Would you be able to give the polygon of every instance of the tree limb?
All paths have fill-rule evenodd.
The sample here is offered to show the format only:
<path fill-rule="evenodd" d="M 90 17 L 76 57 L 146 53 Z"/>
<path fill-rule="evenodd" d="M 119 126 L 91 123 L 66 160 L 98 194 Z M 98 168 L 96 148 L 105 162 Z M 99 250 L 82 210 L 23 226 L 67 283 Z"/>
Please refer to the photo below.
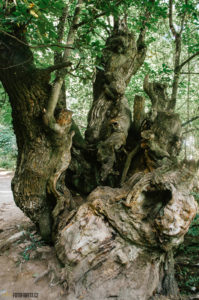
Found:
<path fill-rule="evenodd" d="M 199 75 L 199 72 L 182 72 L 179 74 L 183 74 L 181 75 L 186 74 L 195 75 Z"/>
<path fill-rule="evenodd" d="M 145 12 L 144 17 L 141 28 L 140 29 L 140 33 L 138 39 L 138 44 L 143 42 L 144 40 L 147 29 L 147 24 L 149 20 L 151 15 L 151 11 L 147 8 Z M 153 5 L 155 1 L 153 0 L 148 1 L 151 2 Z"/>
<path fill-rule="evenodd" d="M 64 32 L 66 21 L 68 14 L 68 4 L 64 6 L 63 9 L 61 17 L 59 18 L 59 22 L 57 28 L 57 35 L 58 33 L 57 42 L 61 44 L 64 37 Z M 54 54 L 54 64 L 57 64 L 61 63 L 62 59 L 62 53 L 60 53 L 57 51 L 55 51 Z"/>
<path fill-rule="evenodd" d="M 59 20 L 59 23 L 57 28 L 58 30 L 58 37 L 57 39 L 58 43 L 61 43 L 64 37 L 64 32 L 66 21 L 68 14 L 68 5 L 66 5 L 63 9 L 62 14 Z"/>
<path fill-rule="evenodd" d="M 186 9 L 183 14 L 183 16 L 181 20 L 181 25 L 180 32 L 178 33 L 182 34 L 184 27 L 185 20 L 186 14 Z M 185 5 L 189 4 L 188 3 L 188 0 L 185 0 Z"/>
<path fill-rule="evenodd" d="M 20 43 L 28 47 L 33 49 L 42 48 L 46 48 L 55 47 L 64 48 L 75 49 L 71 46 L 68 46 L 60 43 L 50 44 L 44 44 L 34 45 L 30 45 L 21 40 L 15 36 L 11 34 L 4 31 L 5 30 L 0 30 L 0 32 L 1 32 L 6 35 L 14 39 Z"/>
<path fill-rule="evenodd" d="M 191 129 L 190 129 L 181 133 L 184 134 L 182 135 L 187 134 L 191 132 L 198 131 L 199 129 L 199 128 L 193 128 Z"/>
<path fill-rule="evenodd" d="M 169 0 L 169 23 L 170 29 L 175 39 L 175 45 L 174 64 L 174 74 L 172 87 L 172 91 L 171 100 L 168 105 L 168 109 L 170 110 L 174 110 L 176 105 L 177 97 L 179 82 L 180 72 L 182 68 L 190 59 L 190 58 L 185 62 L 181 64 L 180 65 L 181 55 L 182 33 L 183 31 L 186 14 L 186 9 L 184 12 L 181 21 L 181 26 L 179 32 L 176 31 L 173 24 L 173 0 Z M 185 4 L 187 4 L 189 0 L 185 0 Z"/>
<path fill-rule="evenodd" d="M 78 1 L 74 14 L 72 23 L 70 27 L 67 39 L 67 43 L 65 43 L 69 46 L 73 45 L 76 31 L 77 30 L 76 26 L 78 23 L 79 17 L 81 10 L 83 2 L 83 0 L 78 0 Z M 70 48 L 66 48 L 64 52 L 63 59 L 63 61 L 66 61 L 71 52 L 71 50 Z"/>
<path fill-rule="evenodd" d="M 143 88 L 145 92 L 149 97 L 151 100 L 153 109 L 154 108 L 156 108 L 156 105 L 158 100 L 156 95 L 154 91 L 153 84 L 154 83 L 150 83 L 149 80 L 149 75 L 148 73 L 145 77 L 143 85 Z"/>
<path fill-rule="evenodd" d="M 50 66 L 45 69 L 44 70 L 50 73 L 54 71 L 66 68 L 72 65 L 73 64 L 69 61 L 65 61 L 67 62 L 63 62 L 52 66 Z"/>
<path fill-rule="evenodd" d="M 179 69 L 181 70 L 184 66 L 185 65 L 194 58 L 199 55 L 199 51 L 196 52 L 196 53 L 191 56 L 186 60 L 182 63 L 180 64 Z"/>
<path fill-rule="evenodd" d="M 85 20 L 75 25 L 74 26 L 75 29 L 77 29 L 87 23 L 87 21 Z M 92 18 L 92 22 L 93 21 L 100 17 L 105 15 L 107 13 L 103 12 L 101 13 L 100 13 L 96 15 Z"/>
<path fill-rule="evenodd" d="M 72 77 L 81 79 L 82 80 L 89 80 L 87 79 L 91 80 L 91 78 L 89 77 L 84 77 L 77 75 L 72 74 L 74 73 L 68 72 L 68 75 L 69 73 Z M 84 127 L 83 126 L 83 128 L 84 128 Z M 85 126 L 85 128 L 86 128 L 86 127 Z"/>
<path fill-rule="evenodd" d="M 180 72 L 182 68 L 194 58 L 198 55 L 199 55 L 199 51 L 194 54 L 191 56 L 186 60 L 183 63 L 179 64 L 180 62 L 181 44 L 181 39 L 180 37 L 179 44 L 176 43 L 176 49 L 178 50 L 176 56 L 175 62 L 174 75 L 172 90 L 172 95 L 171 100 L 169 104 L 168 109 L 174 109 L 176 104 L 177 95 L 179 79 L 181 73 Z"/>
<path fill-rule="evenodd" d="M 175 45 L 174 64 L 174 74 L 172 87 L 172 91 L 171 100 L 168 105 L 168 109 L 170 110 L 174 110 L 176 105 L 177 96 L 179 81 L 180 73 L 179 64 L 180 66 L 181 48 L 181 33 L 177 33 L 175 30 L 175 35 L 174 35 L 175 39 Z M 171 25 L 170 28 L 173 34 L 174 34 L 174 28 L 171 23 Z"/>
<path fill-rule="evenodd" d="M 29 63 L 32 59 L 32 55 L 30 58 L 20 63 L 13 65 L 11 65 L 7 67 L 0 67 L 1 70 L 6 70 L 17 67 L 24 65 L 27 63 Z"/>
<path fill-rule="evenodd" d="M 59 97 L 62 86 L 67 70 L 66 70 L 61 73 L 62 74 L 57 74 L 51 93 L 47 106 L 46 111 L 47 119 L 49 119 L 53 120 L 54 118 L 54 111 L 56 107 Z M 66 46 L 70 47 L 73 43 L 75 38 L 75 35 L 76 31 L 75 26 L 78 22 L 79 18 L 79 16 L 83 2 L 83 0 L 78 0 L 78 2 L 74 12 L 72 23 L 70 27 L 67 39 Z M 63 55 L 62 62 L 63 64 L 68 62 L 68 56 L 69 58 L 71 52 L 71 48 L 66 48 Z"/>
<path fill-rule="evenodd" d="M 169 23 L 170 29 L 174 37 L 176 37 L 177 33 L 174 27 L 173 22 L 173 0 L 169 0 Z"/>
<path fill-rule="evenodd" d="M 138 144 L 128 155 L 126 160 L 122 175 L 121 180 L 121 185 L 125 182 L 128 171 L 131 164 L 131 162 L 133 158 L 137 154 L 140 147 L 139 146 Z"/>
<path fill-rule="evenodd" d="M 196 116 L 192 118 L 191 119 L 186 121 L 187 122 L 182 123 L 182 127 L 187 125 L 198 119 L 199 119 L 199 116 Z"/>
<path fill-rule="evenodd" d="M 106 12 L 102 12 L 98 14 L 97 13 L 94 17 L 93 15 L 92 21 L 93 21 L 101 17 L 106 15 Z M 77 29 L 87 23 L 87 21 L 85 20 L 75 25 L 74 28 Z M 122 3 L 123 0 L 119 0 L 116 2 L 116 6 L 117 6 L 121 3 Z"/>
<path fill-rule="evenodd" d="M 57 41 L 58 43 L 62 43 L 64 38 L 65 28 L 68 15 L 68 4 L 67 4 L 63 7 L 62 12 L 62 13 L 59 19 L 59 22 L 57 28 Z M 63 82 L 60 93 L 59 98 L 59 106 L 65 107 L 66 109 L 66 93 L 65 82 Z M 56 65 L 62 63 L 62 52 L 61 52 L 56 49 L 55 48 L 54 55 L 54 65 Z M 58 69 L 57 68 L 55 77 L 57 78 L 60 74 L 61 75 L 62 70 Z"/>

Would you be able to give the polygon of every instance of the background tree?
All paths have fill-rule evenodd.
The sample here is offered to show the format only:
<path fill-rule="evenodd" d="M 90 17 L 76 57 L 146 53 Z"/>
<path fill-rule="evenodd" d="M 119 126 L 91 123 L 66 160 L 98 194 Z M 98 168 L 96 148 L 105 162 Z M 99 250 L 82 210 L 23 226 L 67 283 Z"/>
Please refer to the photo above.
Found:
<path fill-rule="evenodd" d="M 15 202 L 36 224 L 43 238 L 54 243 L 59 258 L 64 265 L 69 300 L 79 298 L 90 299 L 104 299 L 112 297 L 119 299 L 149 299 L 154 293 L 178 296 L 173 270 L 173 250 L 183 239 L 196 212 L 197 207 L 190 193 L 193 185 L 198 163 L 178 162 L 176 158 L 180 152 L 182 137 L 182 125 L 179 117 L 175 111 L 181 74 L 185 66 L 189 63 L 189 74 L 191 61 L 197 57 L 198 50 L 194 40 L 197 36 L 197 7 L 195 2 L 135 1 L 91 1 L 54 2 L 44 0 L 31 2 L 27 1 L 5 1 L 1 7 L 3 14 L 0 31 L 0 79 L 8 95 L 12 108 L 13 125 L 17 140 L 18 154 L 16 170 L 12 185 Z M 72 116 L 72 112 L 65 106 L 65 89 L 72 94 L 77 92 L 72 83 L 77 76 L 85 84 L 89 79 L 93 81 L 93 99 L 88 115 L 88 120 L 84 139 Z M 146 59 L 147 48 L 153 49 L 158 43 L 154 37 L 158 29 L 160 37 L 168 44 L 174 45 L 173 55 L 174 69 L 169 55 L 162 51 L 165 63 L 158 65 L 154 71 Z M 145 100 L 141 94 L 135 96 L 133 112 L 124 93 L 131 79 L 136 83 L 131 89 L 137 90 L 136 73 L 142 68 L 142 73 L 137 81 L 144 82 L 144 90 L 150 102 L 150 113 L 145 113 Z M 196 32 L 196 36 L 190 40 L 188 36 L 190 26 Z M 188 57 L 184 57 L 183 46 L 189 46 Z M 170 83 L 169 94 L 165 80 Z M 193 120 L 189 119 L 183 125 L 185 126 Z M 140 287 L 144 277 L 146 281 Z M 154 76 L 157 81 L 150 81 Z M 43 63 L 44 58 L 48 66 Z"/>

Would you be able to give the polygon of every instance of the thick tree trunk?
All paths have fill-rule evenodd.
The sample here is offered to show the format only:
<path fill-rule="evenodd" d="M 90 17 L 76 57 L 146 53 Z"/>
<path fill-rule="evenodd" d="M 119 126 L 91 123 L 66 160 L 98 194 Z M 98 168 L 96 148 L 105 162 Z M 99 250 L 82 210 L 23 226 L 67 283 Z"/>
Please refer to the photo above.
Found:
<path fill-rule="evenodd" d="M 135 40 L 134 36 L 126 31 L 116 28 L 114 33 L 108 40 L 101 63 L 104 69 L 98 71 L 94 85 L 94 100 L 89 114 L 86 135 L 86 142 L 81 139 L 74 124 L 75 135 L 72 146 L 71 113 L 62 107 L 54 113 L 54 120 L 49 119 L 46 109 L 50 95 L 49 72 L 33 69 L 31 52 L 15 40 L 0 36 L 3 45 L 0 51 L 0 64 L 2 68 L 0 79 L 9 95 L 13 111 L 13 122 L 19 152 L 16 172 L 12 185 L 15 202 L 38 226 L 43 237 L 47 240 L 53 239 L 58 257 L 64 266 L 63 270 L 68 292 L 67 300 L 83 299 L 88 300 L 108 299 L 131 300 L 157 299 L 160 294 L 178 297 L 178 291 L 175 283 L 172 252 L 182 241 L 197 210 L 197 206 L 190 192 L 194 183 L 194 173 L 186 165 L 180 165 L 176 160 L 181 144 L 181 126 L 179 118 L 173 111 L 167 112 L 170 100 L 166 92 L 166 86 L 156 82 L 152 83 L 145 77 L 144 88 L 152 102 L 152 110 L 148 115 L 144 114 L 144 99 L 136 95 L 133 122 L 124 93 L 130 79 L 143 63 L 146 51 L 142 39 Z M 73 181 L 78 174 L 85 175 L 87 182 L 93 182 L 83 189 L 81 180 Z M 64 183 L 64 172 L 70 166 L 66 173 L 67 186 L 73 189 L 72 194 Z"/>
<path fill-rule="evenodd" d="M 190 222 L 195 215 L 197 206 L 193 198 L 184 186 L 183 175 L 188 174 L 186 179 L 190 178 L 190 172 L 168 171 L 166 167 L 146 174 L 139 173 L 130 178 L 121 188 L 99 187 L 90 194 L 86 204 L 82 205 L 74 215 L 69 218 L 64 227 L 59 233 L 56 245 L 56 250 L 59 258 L 65 266 L 65 275 L 68 286 L 68 299 L 111 299 L 148 299 L 156 293 L 177 296 L 177 289 L 174 279 L 172 253 L 172 249 L 182 242 L 184 235 L 188 229 Z"/>
<path fill-rule="evenodd" d="M 97 159 L 99 163 L 100 172 L 100 178 L 101 182 L 110 184 L 110 180 L 107 181 L 107 178 L 111 179 L 114 175 L 118 175 L 118 167 L 116 163 L 118 154 L 122 151 L 126 141 L 131 124 L 131 114 L 125 94 L 126 88 L 133 74 L 135 74 L 144 62 L 146 51 L 146 47 L 141 37 L 137 41 L 133 34 L 128 32 L 127 28 L 121 28 L 117 26 L 114 30 L 112 35 L 108 38 L 100 65 L 103 70 L 97 70 L 96 77 L 93 87 L 93 91 L 94 97 L 93 104 L 88 116 L 88 124 L 86 132 L 86 139 L 89 144 L 93 144 L 97 149 Z"/>
<path fill-rule="evenodd" d="M 197 210 L 197 205 L 190 193 L 193 186 L 195 173 L 190 170 L 188 165 L 180 165 L 176 159 L 181 147 L 181 123 L 178 115 L 171 111 L 167 112 L 170 100 L 166 92 L 166 86 L 156 82 L 150 83 L 147 76 L 143 85 L 152 102 L 152 108 L 150 114 L 144 115 L 144 98 L 135 96 L 133 124 L 124 96 L 125 85 L 128 81 L 124 74 L 133 74 L 137 69 L 137 62 L 135 58 L 138 50 L 133 42 L 132 37 L 119 32 L 108 40 L 102 61 L 108 61 L 104 65 L 104 71 L 98 71 L 94 87 L 94 98 L 93 105 L 89 114 L 86 140 L 91 143 L 97 154 L 100 178 L 101 184 L 113 184 L 114 188 L 109 186 L 99 186 L 89 194 L 84 204 L 74 211 L 67 217 L 63 214 L 61 225 L 57 234 L 55 246 L 59 259 L 65 265 L 64 274 L 68 291 L 68 300 L 79 299 L 91 300 L 106 299 L 135 300 L 160 299 L 162 294 L 179 300 L 179 294 L 174 275 L 173 249 L 181 243 Z M 119 41 L 126 38 L 131 41 L 127 55 L 124 49 L 118 52 L 118 48 L 114 48 L 114 39 L 117 40 L 117 46 L 121 45 Z M 135 51 L 134 61 L 136 65 L 135 69 L 129 61 L 131 51 Z M 120 150 L 121 146 L 126 153 L 126 160 Z M 113 75 L 107 78 L 109 67 Z M 123 164 L 118 167 L 116 158 Z M 124 65 L 117 64 L 121 58 Z M 130 67 L 129 73 L 126 69 Z"/>
<path fill-rule="evenodd" d="M 63 109 L 56 112 L 56 123 L 54 127 L 45 120 L 45 109 L 47 105 L 51 88 L 49 84 L 50 75 L 48 71 L 38 70 L 34 68 L 32 60 L 32 55 L 28 48 L 14 39 L 3 35 L 1 36 L 2 44 L 7 46 L 1 48 L 1 69 L 0 78 L 9 96 L 12 108 L 13 125 L 17 140 L 18 151 L 18 155 L 16 171 L 12 183 L 12 188 L 15 202 L 38 226 L 42 236 L 46 240 L 51 240 L 52 228 L 53 223 L 52 212 L 55 206 L 66 193 L 68 202 L 70 202 L 69 193 L 64 185 L 58 192 L 57 181 L 68 166 L 70 159 L 70 150 L 72 142 L 72 133 L 70 132 L 71 118 L 71 112 Z M 58 126 L 62 128 L 62 131 L 55 130 Z"/>

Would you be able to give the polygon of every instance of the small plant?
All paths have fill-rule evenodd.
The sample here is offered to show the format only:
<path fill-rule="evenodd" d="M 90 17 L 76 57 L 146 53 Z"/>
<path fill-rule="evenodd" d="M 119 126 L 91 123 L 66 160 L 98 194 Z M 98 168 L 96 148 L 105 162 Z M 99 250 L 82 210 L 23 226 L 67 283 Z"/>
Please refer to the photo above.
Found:
<path fill-rule="evenodd" d="M 25 250 L 20 253 L 20 254 L 25 261 L 28 261 L 30 259 L 30 255 L 31 251 L 35 250 L 39 247 L 41 247 L 45 245 L 45 242 L 41 240 L 36 239 L 34 235 L 30 233 L 28 233 L 28 238 L 30 239 L 31 243 L 31 244 L 26 247 Z"/>

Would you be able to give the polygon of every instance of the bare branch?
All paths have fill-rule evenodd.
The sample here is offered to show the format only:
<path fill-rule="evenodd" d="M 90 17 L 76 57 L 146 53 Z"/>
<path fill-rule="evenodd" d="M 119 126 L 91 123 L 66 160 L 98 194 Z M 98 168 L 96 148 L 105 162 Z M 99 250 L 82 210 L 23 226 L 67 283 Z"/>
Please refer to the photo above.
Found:
<path fill-rule="evenodd" d="M 44 70 L 50 73 L 54 71 L 66 68 L 72 65 L 73 64 L 69 61 L 65 61 L 67 62 L 60 63 L 49 67 L 45 69 Z"/>
<path fill-rule="evenodd" d="M 30 58 L 20 63 L 6 67 L 0 67 L 1 70 L 5 70 L 17 67 L 24 65 L 27 63 L 28 63 L 32 60 L 32 56 L 30 57 L 28 57 Z"/>
<path fill-rule="evenodd" d="M 93 78 L 89 77 L 83 77 L 79 75 L 76 75 L 68 71 L 67 73 L 74 77 L 74 78 L 78 78 L 84 80 L 89 80 L 87 79 L 91 80 Z M 86 127 L 85 126 L 85 128 L 86 128 Z"/>
<path fill-rule="evenodd" d="M 59 43 L 53 44 L 44 44 L 34 45 L 30 45 L 21 40 L 15 36 L 12 35 L 2 30 L 0 30 L 0 32 L 1 32 L 6 35 L 14 39 L 20 43 L 28 47 L 33 49 L 42 48 L 46 48 L 55 47 L 64 48 L 75 49 L 71 46 L 73 45 L 69 46 Z"/>
<path fill-rule="evenodd" d="M 103 12 L 98 14 L 94 16 L 93 15 L 92 21 L 96 20 L 97 18 L 101 18 L 100 17 L 105 15 L 107 13 Z M 77 29 L 82 26 L 86 24 L 87 22 L 87 20 L 83 21 L 75 25 L 74 26 L 75 29 Z"/>
<path fill-rule="evenodd" d="M 93 21 L 101 17 L 106 15 L 106 12 L 103 12 L 99 13 L 93 16 L 92 19 Z M 87 23 L 87 21 L 85 20 L 75 25 L 74 28 L 77 29 Z M 124 1 L 122 0 L 118 0 L 115 5 L 118 6 Z"/>
<path fill-rule="evenodd" d="M 196 52 L 196 53 L 189 57 L 189 58 L 179 65 L 179 69 L 181 70 L 184 66 L 185 65 L 194 58 L 199 55 L 199 51 Z"/>
<path fill-rule="evenodd" d="M 68 5 L 65 5 L 63 9 L 61 17 L 59 19 L 59 23 L 57 27 L 57 35 L 58 33 L 57 41 L 58 43 L 62 43 L 62 41 L 64 37 L 64 32 L 66 21 L 68 14 Z M 54 54 L 54 64 L 57 64 L 61 62 L 62 58 L 62 53 L 61 53 L 57 51 L 55 51 Z"/>
<path fill-rule="evenodd" d="M 169 16 L 170 28 L 175 38 L 175 44 L 174 63 L 174 74 L 172 87 L 172 91 L 171 100 L 168 105 L 168 109 L 170 110 L 174 110 L 176 105 L 178 89 L 179 84 L 180 70 L 179 66 L 180 64 L 181 50 L 181 46 L 182 42 L 181 37 L 182 32 L 179 33 L 175 31 L 175 29 L 173 25 L 172 16 L 172 0 L 169 1 L 170 5 L 170 11 Z"/>
<path fill-rule="evenodd" d="M 181 56 L 182 35 L 182 34 L 184 27 L 185 20 L 186 14 L 186 9 L 184 12 L 181 21 L 181 25 L 180 30 L 178 33 L 175 29 L 173 23 L 173 0 L 169 0 L 169 23 L 170 29 L 175 39 L 175 44 L 174 63 L 174 74 L 172 87 L 172 91 L 171 100 L 168 105 L 168 109 L 170 110 L 174 110 L 176 105 L 178 89 L 179 84 L 180 72 L 182 68 L 190 59 L 190 58 L 184 63 L 180 64 Z M 185 4 L 187 4 L 189 0 L 185 0 Z"/>
<path fill-rule="evenodd" d="M 62 44 L 45 44 L 35 45 L 35 46 L 27 44 L 27 46 L 33 49 L 40 48 L 46 48 L 57 47 L 65 49 L 76 49 L 72 46 L 73 45 L 69 46 Z"/>
<path fill-rule="evenodd" d="M 186 74 L 195 75 L 199 75 L 199 72 L 182 72 L 179 74 Z"/>
<path fill-rule="evenodd" d="M 0 32 L 1 32 L 6 35 L 14 39 L 20 43 L 24 45 L 29 46 L 28 44 L 27 44 L 23 41 L 19 39 L 15 36 L 12 35 L 8 33 L 3 30 L 0 30 Z"/>
<path fill-rule="evenodd" d="M 67 4 L 63 7 L 62 12 L 62 14 L 59 19 L 59 22 L 57 28 L 57 41 L 58 43 L 62 43 L 64 38 L 65 28 L 68 15 L 68 4 Z M 60 93 L 59 98 L 59 102 L 62 107 L 66 107 L 66 93 L 65 82 L 63 82 Z M 64 54 L 56 49 L 55 48 L 54 55 L 54 65 L 58 65 L 58 64 L 62 63 L 62 54 Z M 60 76 L 62 74 L 58 72 L 64 72 L 59 70 L 61 69 L 57 69 L 56 72 L 56 78 Z"/>
<path fill-rule="evenodd" d="M 140 29 L 140 33 L 138 39 L 138 44 L 143 42 L 144 40 L 144 38 L 146 34 L 147 28 L 147 24 L 149 20 L 151 15 L 151 11 L 147 8 L 145 12 L 141 28 Z M 153 5 L 155 1 L 153 0 L 148 1 L 151 2 Z"/>
<path fill-rule="evenodd" d="M 147 74 L 144 79 L 144 83 L 143 86 L 144 90 L 148 95 L 150 93 L 149 86 L 149 74 Z"/>
<path fill-rule="evenodd" d="M 122 175 L 121 180 L 121 185 L 125 182 L 128 171 L 131 164 L 131 162 L 133 158 L 138 153 L 139 149 L 139 145 L 137 145 L 128 155 L 126 160 Z"/>
<path fill-rule="evenodd" d="M 50 122 L 54 120 L 54 112 L 55 108 L 56 108 L 60 93 L 67 70 L 66 70 L 60 74 L 57 74 L 51 93 L 47 106 L 46 111 L 46 119 L 51 120 Z M 78 22 L 81 9 L 82 8 L 83 0 L 78 0 L 78 2 L 74 12 L 72 23 L 70 27 L 67 39 L 66 46 L 70 46 L 69 47 L 65 49 L 62 60 L 62 63 L 68 63 L 68 56 L 69 58 L 71 52 L 71 48 L 69 48 L 73 45 L 76 31 L 75 26 Z"/>
<path fill-rule="evenodd" d="M 199 116 L 196 116 L 187 121 L 183 123 L 182 122 L 182 127 L 187 125 L 198 119 L 199 119 Z"/>
<path fill-rule="evenodd" d="M 174 37 L 176 37 L 177 33 L 174 27 L 173 22 L 173 0 L 169 0 L 169 23 L 170 29 Z"/>
<path fill-rule="evenodd" d="M 78 3 L 75 10 L 72 23 L 70 27 L 67 39 L 67 46 L 69 46 L 73 45 L 76 31 L 77 31 L 76 24 L 77 26 L 79 18 L 79 14 L 80 14 L 83 2 L 83 0 L 78 0 Z M 69 49 L 65 49 L 63 57 L 63 61 L 66 61 L 71 52 L 71 49 L 67 48 Z"/>
<path fill-rule="evenodd" d="M 58 37 L 57 39 L 58 43 L 61 43 L 64 37 L 64 32 L 66 21 L 68 14 L 68 5 L 66 5 L 63 9 L 62 14 L 59 20 L 59 23 L 57 28 L 58 30 Z"/>
<path fill-rule="evenodd" d="M 151 100 L 153 108 L 154 106 L 154 109 L 156 105 L 158 100 L 156 95 L 155 94 L 153 87 L 153 83 L 150 83 L 149 80 L 149 75 L 148 73 L 145 77 L 143 85 L 143 88 L 144 90 Z"/>
<path fill-rule="evenodd" d="M 186 16 L 186 10 L 185 10 L 182 17 L 181 22 L 181 26 L 179 34 L 180 32 L 180 36 L 181 35 L 183 31 L 184 27 L 185 20 Z M 188 4 L 188 0 L 185 0 L 185 4 L 187 5 Z"/>
<path fill-rule="evenodd" d="M 185 134 L 187 134 L 191 132 L 198 131 L 199 129 L 199 128 L 195 127 L 197 128 L 193 128 L 186 131 L 182 132 L 183 136 Z"/>

